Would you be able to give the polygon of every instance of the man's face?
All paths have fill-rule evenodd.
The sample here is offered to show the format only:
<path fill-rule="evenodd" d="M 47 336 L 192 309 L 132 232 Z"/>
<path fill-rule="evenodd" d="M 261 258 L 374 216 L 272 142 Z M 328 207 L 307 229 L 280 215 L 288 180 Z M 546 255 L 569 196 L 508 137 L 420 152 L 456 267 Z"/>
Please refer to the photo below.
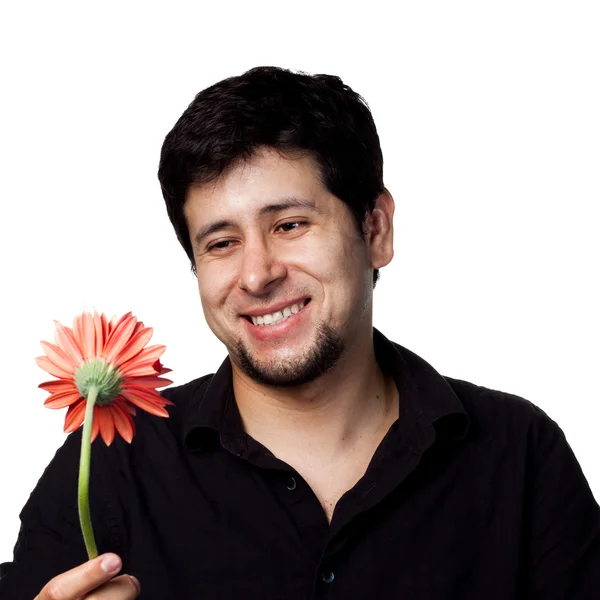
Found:
<path fill-rule="evenodd" d="M 184 209 L 194 253 L 201 302 L 208 325 L 227 348 L 234 366 L 256 381 L 272 385 L 298 385 L 312 380 L 331 368 L 345 351 L 352 351 L 352 343 L 360 331 L 371 330 L 372 270 L 370 247 L 360 236 L 351 213 L 345 204 L 326 190 L 319 179 L 313 159 L 307 156 L 293 159 L 283 158 L 273 150 L 264 148 L 247 162 L 238 163 L 214 183 L 193 187 L 188 192 Z"/>

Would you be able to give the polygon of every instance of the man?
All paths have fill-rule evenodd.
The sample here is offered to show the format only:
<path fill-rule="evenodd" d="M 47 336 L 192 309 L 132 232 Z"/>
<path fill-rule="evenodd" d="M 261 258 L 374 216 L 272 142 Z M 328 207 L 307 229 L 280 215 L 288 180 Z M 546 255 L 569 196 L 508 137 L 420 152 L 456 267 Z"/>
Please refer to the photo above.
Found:
<path fill-rule="evenodd" d="M 257 599 L 355 598 L 452 599 L 587 599 L 600 597 L 600 510 L 560 428 L 539 409 L 524 399 L 440 375 L 425 361 L 372 328 L 372 298 L 379 271 L 393 258 L 393 199 L 383 184 L 380 143 L 369 111 L 362 99 L 336 77 L 303 75 L 275 68 L 258 68 L 218 83 L 200 93 L 165 139 L 158 172 L 168 213 L 196 274 L 204 313 L 211 330 L 227 346 L 228 356 L 218 372 L 164 392 L 175 404 L 167 420 L 140 413 L 133 443 L 95 444 L 91 493 L 92 520 L 102 556 L 87 563 L 77 519 L 74 495 L 80 433 L 72 433 L 51 463 L 21 514 L 23 524 L 13 563 L 5 566 L 0 597 L 47 600 L 106 599 L 148 598 Z"/>

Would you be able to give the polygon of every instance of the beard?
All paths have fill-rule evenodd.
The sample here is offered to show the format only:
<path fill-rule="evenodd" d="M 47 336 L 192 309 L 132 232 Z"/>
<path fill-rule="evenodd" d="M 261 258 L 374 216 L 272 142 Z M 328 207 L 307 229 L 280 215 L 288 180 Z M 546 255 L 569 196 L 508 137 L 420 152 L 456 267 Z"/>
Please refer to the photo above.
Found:
<path fill-rule="evenodd" d="M 299 357 L 289 360 L 271 361 L 266 363 L 258 362 L 240 340 L 237 344 L 236 349 L 237 362 L 242 371 L 249 377 L 258 383 L 271 386 L 288 387 L 298 386 L 313 381 L 331 369 L 337 362 L 345 350 L 344 341 L 334 329 L 327 325 L 319 325 L 315 342 Z"/>

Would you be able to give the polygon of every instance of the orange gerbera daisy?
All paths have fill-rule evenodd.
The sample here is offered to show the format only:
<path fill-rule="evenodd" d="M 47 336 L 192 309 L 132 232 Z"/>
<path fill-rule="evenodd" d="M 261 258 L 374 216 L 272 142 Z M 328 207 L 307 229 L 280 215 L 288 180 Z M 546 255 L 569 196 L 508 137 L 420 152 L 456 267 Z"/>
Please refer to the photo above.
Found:
<path fill-rule="evenodd" d="M 170 371 L 162 366 L 159 359 L 166 347 L 162 345 L 146 346 L 153 333 L 152 328 L 146 327 L 129 312 L 119 319 L 108 320 L 103 314 L 85 312 L 75 318 L 72 329 L 56 322 L 55 344 L 44 341 L 40 342 L 46 355 L 36 358 L 37 365 L 58 379 L 40 384 L 39 387 L 51 393 L 44 404 L 50 409 L 68 408 L 63 429 L 67 433 L 74 431 L 82 425 L 86 411 L 86 400 L 93 388 L 95 399 L 92 422 L 91 441 L 95 439 L 99 433 L 107 445 L 111 445 L 116 431 L 130 444 L 136 431 L 132 415 L 136 415 L 136 407 L 158 416 L 169 417 L 164 406 L 174 404 L 155 391 L 173 382 L 160 376 Z"/>

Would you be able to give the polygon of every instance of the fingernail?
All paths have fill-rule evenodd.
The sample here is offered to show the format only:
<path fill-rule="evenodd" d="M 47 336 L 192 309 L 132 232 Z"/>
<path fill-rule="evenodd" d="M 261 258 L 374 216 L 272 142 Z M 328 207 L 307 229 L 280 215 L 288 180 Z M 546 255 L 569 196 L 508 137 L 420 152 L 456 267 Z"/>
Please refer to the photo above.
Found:
<path fill-rule="evenodd" d="M 138 594 L 139 594 L 141 590 L 141 586 L 139 580 L 134 576 L 130 575 L 131 580 L 132 580 L 135 585 L 137 589 Z"/>
<path fill-rule="evenodd" d="M 102 569 L 108 574 L 115 574 L 120 570 L 121 566 L 121 560 L 117 555 L 113 554 L 107 554 L 103 559 L 101 563 Z"/>

